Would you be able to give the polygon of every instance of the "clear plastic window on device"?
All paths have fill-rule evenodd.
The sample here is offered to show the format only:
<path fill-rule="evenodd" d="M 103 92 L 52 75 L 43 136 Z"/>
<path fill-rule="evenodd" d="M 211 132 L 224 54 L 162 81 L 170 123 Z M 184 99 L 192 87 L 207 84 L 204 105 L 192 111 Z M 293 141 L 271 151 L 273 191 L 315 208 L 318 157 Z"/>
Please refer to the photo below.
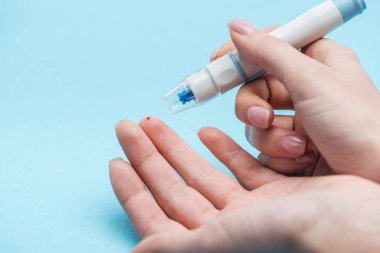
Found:
<path fill-rule="evenodd" d="M 182 82 L 176 87 L 165 95 L 164 94 L 164 99 L 166 100 L 171 111 L 175 113 L 178 112 L 191 108 L 198 105 L 198 103 L 192 90 L 189 85 L 189 84 L 186 80 Z"/>

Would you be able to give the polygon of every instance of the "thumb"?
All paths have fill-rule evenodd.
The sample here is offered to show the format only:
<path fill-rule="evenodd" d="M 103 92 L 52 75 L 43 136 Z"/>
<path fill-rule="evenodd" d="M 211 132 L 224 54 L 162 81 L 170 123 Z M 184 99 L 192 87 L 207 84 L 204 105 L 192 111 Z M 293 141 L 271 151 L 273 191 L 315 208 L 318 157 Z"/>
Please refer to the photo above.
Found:
<path fill-rule="evenodd" d="M 229 23 L 229 27 L 231 32 L 232 41 L 241 55 L 250 63 L 257 65 L 266 70 L 283 83 L 289 92 L 294 102 L 296 103 L 306 99 L 327 93 L 326 89 L 322 84 L 327 81 L 320 78 L 328 78 L 329 69 L 324 65 L 305 55 L 281 39 L 274 37 L 262 31 L 258 30 L 251 24 L 243 20 L 234 20 Z M 316 77 L 318 77 L 318 81 L 315 81 Z"/>

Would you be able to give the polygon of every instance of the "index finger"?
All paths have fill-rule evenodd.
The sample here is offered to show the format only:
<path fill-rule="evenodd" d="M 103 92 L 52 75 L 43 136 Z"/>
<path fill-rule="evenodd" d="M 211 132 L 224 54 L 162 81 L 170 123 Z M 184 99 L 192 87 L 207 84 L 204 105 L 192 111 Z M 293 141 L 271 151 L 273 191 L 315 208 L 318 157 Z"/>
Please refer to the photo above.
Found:
<path fill-rule="evenodd" d="M 236 50 L 236 48 L 231 40 L 229 40 L 218 49 L 214 51 L 210 58 L 210 61 L 213 61 L 235 50 Z M 278 28 L 280 26 L 271 26 L 266 28 L 262 30 L 268 33 Z"/>

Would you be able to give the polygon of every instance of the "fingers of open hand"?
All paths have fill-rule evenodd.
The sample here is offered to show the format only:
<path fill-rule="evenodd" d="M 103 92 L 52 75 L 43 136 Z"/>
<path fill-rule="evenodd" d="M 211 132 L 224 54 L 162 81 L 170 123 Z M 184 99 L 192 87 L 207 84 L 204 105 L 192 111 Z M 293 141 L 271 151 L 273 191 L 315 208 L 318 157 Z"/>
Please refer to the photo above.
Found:
<path fill-rule="evenodd" d="M 132 167 L 142 181 L 147 187 L 162 210 L 166 213 L 168 217 L 179 222 L 188 228 L 195 228 L 215 217 L 218 212 L 214 205 L 201 194 L 197 191 L 183 183 L 183 182 L 174 169 L 160 153 L 141 128 L 140 126 L 130 121 L 125 120 L 117 125 L 116 130 L 119 141 Z M 183 156 L 189 155 L 185 153 L 180 155 Z M 129 185 L 130 181 L 125 183 Z"/>
<path fill-rule="evenodd" d="M 277 180 L 283 178 L 283 176 L 263 166 L 256 159 L 243 149 L 229 137 L 219 130 L 212 127 L 201 128 L 199 132 L 199 136 L 201 140 L 210 151 L 230 170 L 244 187 L 249 190 L 252 190 L 266 184 Z"/>
<path fill-rule="evenodd" d="M 184 180 L 188 185 L 200 193 L 204 196 L 219 209 L 221 209 L 231 201 L 242 193 L 242 188 L 239 184 L 224 173 L 216 169 L 194 150 L 181 139 L 176 133 L 160 120 L 152 117 L 150 120 L 144 120 L 139 123 L 141 127 L 160 153 Z M 219 186 L 223 184 L 223 188 Z"/>
<path fill-rule="evenodd" d="M 261 129 L 268 129 L 272 124 L 274 117 L 273 109 L 293 109 L 293 105 L 289 94 L 282 83 L 270 75 L 263 77 L 249 84 L 242 86 L 237 94 L 235 106 L 235 111 L 238 118 L 243 122 Z"/>
<path fill-rule="evenodd" d="M 133 223 L 139 234 L 143 237 L 147 237 L 153 234 L 164 232 L 168 230 L 177 231 L 186 231 L 186 228 L 180 224 L 168 218 L 167 216 L 158 205 L 147 190 L 144 184 L 138 175 L 130 165 L 121 159 L 115 159 L 110 162 L 110 178 L 115 193 L 119 201 Z"/>

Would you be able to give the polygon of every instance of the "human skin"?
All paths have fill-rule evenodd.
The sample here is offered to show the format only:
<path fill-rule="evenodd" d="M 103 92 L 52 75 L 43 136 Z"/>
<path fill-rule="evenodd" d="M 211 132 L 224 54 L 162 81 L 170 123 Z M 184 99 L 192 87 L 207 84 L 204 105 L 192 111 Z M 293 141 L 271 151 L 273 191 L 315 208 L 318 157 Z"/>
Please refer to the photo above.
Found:
<path fill-rule="evenodd" d="M 376 129 L 380 129 L 378 121 L 371 118 L 379 107 L 379 94 L 352 52 L 327 40 L 320 40 L 304 50 L 305 56 L 285 43 L 256 30 L 248 23 L 239 21 L 230 24 L 232 39 L 239 50 L 247 59 L 269 71 L 270 75 L 242 88 L 237 99 L 237 115 L 245 122 L 257 127 L 248 131 L 249 141 L 265 153 L 259 162 L 227 136 L 215 128 L 204 128 L 200 130 L 199 137 L 212 153 L 232 171 L 239 183 L 212 166 L 188 146 L 170 129 L 162 122 L 155 118 L 145 119 L 138 125 L 130 121 L 123 121 L 116 126 L 117 136 L 129 162 L 117 159 L 110 162 L 110 175 L 115 194 L 143 239 L 134 252 L 269 252 L 275 248 L 284 252 L 377 252 L 380 246 L 380 202 L 380 187 L 376 183 L 354 176 L 288 177 L 284 175 L 304 168 L 306 149 L 320 152 L 323 158 L 317 168 L 316 174 L 356 174 L 379 181 L 378 165 L 379 143 Z M 287 149 L 282 141 L 284 136 L 304 138 L 306 143 L 291 146 L 292 152 Z M 296 118 L 274 116 L 273 109 L 296 109 Z M 362 126 L 366 125 L 366 131 L 360 131 Z M 262 107 L 269 111 L 263 113 Z M 257 107 L 252 110 L 250 116 L 248 110 Z M 257 116 L 264 116 L 264 120 Z"/>
<path fill-rule="evenodd" d="M 133 252 L 270 252 L 275 249 L 285 252 L 377 252 L 380 246 L 380 189 L 379 185 L 355 176 L 293 177 L 287 177 L 265 167 L 226 135 L 215 128 L 209 127 L 199 130 L 199 137 L 206 146 L 238 179 L 239 183 L 211 165 L 185 143 L 167 126 L 157 118 L 149 118 L 141 121 L 139 125 L 127 120 L 123 121 L 116 126 L 116 133 L 129 162 L 114 158 L 110 163 L 110 175 L 113 188 L 118 199 L 142 238 L 141 242 Z"/>
<path fill-rule="evenodd" d="M 252 63 L 260 66 L 269 71 L 268 75 L 240 88 L 236 100 L 236 116 L 246 124 L 246 135 L 249 142 L 262 153 L 258 159 L 268 167 L 285 174 L 297 172 L 310 175 L 347 174 L 357 175 L 380 182 L 380 122 L 380 96 L 375 86 L 362 67 L 356 54 L 351 50 L 328 39 L 321 39 L 302 49 L 302 53 L 281 40 L 268 35 L 264 32 L 256 29 L 252 24 L 242 20 L 236 20 L 229 23 L 232 41 L 228 42 L 213 54 L 210 59 L 214 60 L 237 48 L 242 56 Z M 295 117 L 274 115 L 274 110 L 295 110 Z M 306 169 L 315 166 L 314 172 Z"/>

